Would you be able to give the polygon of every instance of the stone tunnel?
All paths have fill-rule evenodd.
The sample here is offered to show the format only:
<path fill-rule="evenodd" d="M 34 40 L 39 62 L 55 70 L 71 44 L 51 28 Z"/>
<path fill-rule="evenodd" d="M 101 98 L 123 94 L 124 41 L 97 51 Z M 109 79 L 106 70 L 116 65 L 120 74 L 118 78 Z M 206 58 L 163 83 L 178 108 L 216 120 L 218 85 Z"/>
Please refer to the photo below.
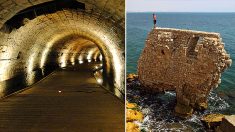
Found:
<path fill-rule="evenodd" d="M 108 84 L 103 84 L 106 86 L 111 85 L 117 89 L 122 93 L 124 93 L 124 60 L 125 20 L 125 2 L 122 0 L 95 0 L 97 1 L 89 0 L 7 0 L 0 0 L 0 41 L 0 80 L 3 81 L 11 79 L 20 74 L 26 74 L 26 77 L 34 71 L 40 69 L 44 69 L 50 67 L 65 67 L 71 65 L 75 65 L 80 63 L 100 60 L 102 61 L 104 70 L 103 75 L 107 78 L 109 78 Z M 1 91 L 5 91 L 2 88 Z"/>
<path fill-rule="evenodd" d="M 3 131 L 118 131 L 124 130 L 124 116 L 125 109 L 124 105 L 125 61 L 125 4 L 124 0 L 0 0 L 0 118 L 0 130 Z"/>
<path fill-rule="evenodd" d="M 156 92 L 172 91 L 176 91 L 177 104 L 175 108 L 175 111 L 179 116 L 184 117 L 192 114 L 193 110 L 197 109 L 202 110 L 207 108 L 207 98 L 209 93 L 212 89 L 217 87 L 221 82 L 221 73 L 227 68 L 231 66 L 232 61 L 230 58 L 229 54 L 226 53 L 222 39 L 218 33 L 213 33 L 196 31 L 176 29 L 166 28 L 154 28 L 148 35 L 146 42 L 145 47 L 139 59 L 138 64 L 138 71 L 139 79 L 143 87 L 148 90 Z"/>

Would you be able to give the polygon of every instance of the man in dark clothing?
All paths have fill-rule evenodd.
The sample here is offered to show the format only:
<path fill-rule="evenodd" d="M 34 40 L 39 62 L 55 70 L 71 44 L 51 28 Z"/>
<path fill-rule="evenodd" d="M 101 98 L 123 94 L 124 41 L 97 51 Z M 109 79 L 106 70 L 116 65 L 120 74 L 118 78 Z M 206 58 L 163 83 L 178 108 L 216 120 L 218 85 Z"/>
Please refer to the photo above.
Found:
<path fill-rule="evenodd" d="M 156 27 L 156 21 L 157 17 L 156 14 L 153 13 L 153 16 L 154 28 Z"/>

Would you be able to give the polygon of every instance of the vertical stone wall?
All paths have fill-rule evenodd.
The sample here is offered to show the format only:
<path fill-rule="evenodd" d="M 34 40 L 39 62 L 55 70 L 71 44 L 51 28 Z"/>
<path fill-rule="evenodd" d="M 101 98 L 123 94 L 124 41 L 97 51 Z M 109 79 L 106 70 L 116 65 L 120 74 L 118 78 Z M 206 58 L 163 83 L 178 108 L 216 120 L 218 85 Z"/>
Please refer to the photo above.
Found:
<path fill-rule="evenodd" d="M 144 88 L 150 90 L 157 92 L 172 91 L 176 91 L 177 97 L 177 105 L 175 108 L 176 113 L 185 116 L 190 115 L 193 111 L 193 109 L 205 109 L 207 106 L 207 97 L 212 88 L 216 88 L 221 81 L 220 77 L 222 72 L 231 65 L 232 61 L 230 58 L 229 54 L 227 54 L 224 48 L 224 44 L 218 33 L 213 33 L 185 30 L 162 28 L 154 28 L 149 34 L 146 40 L 145 47 L 139 59 L 138 64 L 138 71 L 139 79 Z"/>

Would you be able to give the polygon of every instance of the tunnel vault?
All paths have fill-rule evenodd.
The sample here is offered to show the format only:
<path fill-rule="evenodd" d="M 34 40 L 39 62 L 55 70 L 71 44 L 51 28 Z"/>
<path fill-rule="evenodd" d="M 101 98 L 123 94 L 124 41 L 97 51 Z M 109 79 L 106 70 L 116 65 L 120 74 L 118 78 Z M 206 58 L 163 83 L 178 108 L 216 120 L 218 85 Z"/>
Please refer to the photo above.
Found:
<path fill-rule="evenodd" d="M 25 1 L 10 1 L 1 1 L 0 20 L 0 25 L 1 29 L 0 36 L 0 80 L 2 81 L 10 79 L 23 72 L 29 74 L 36 69 L 41 69 L 48 65 L 56 65 L 63 67 L 91 59 L 96 60 L 103 57 L 103 64 L 105 76 L 114 78 L 112 80 L 113 86 L 123 93 L 124 93 L 124 66 L 125 62 L 124 55 L 124 43 L 125 38 L 124 33 L 124 0 L 106 0 L 108 1 L 99 0 L 95 2 L 91 0 L 84 0 L 72 1 L 73 2 L 79 2 L 78 7 L 70 7 L 56 8 L 49 12 L 51 6 L 45 6 L 54 1 L 47 0 Z M 27 17 L 24 13 L 29 11 L 29 9 L 34 12 L 34 16 Z M 21 20 L 20 24 L 12 25 L 13 20 Z M 14 15 L 17 16 L 22 15 L 24 19 L 15 19 Z M 43 8 L 44 13 L 38 13 L 37 10 Z M 64 0 L 57 0 L 60 2 L 65 2 Z M 71 2 L 70 0 L 66 2 Z"/>

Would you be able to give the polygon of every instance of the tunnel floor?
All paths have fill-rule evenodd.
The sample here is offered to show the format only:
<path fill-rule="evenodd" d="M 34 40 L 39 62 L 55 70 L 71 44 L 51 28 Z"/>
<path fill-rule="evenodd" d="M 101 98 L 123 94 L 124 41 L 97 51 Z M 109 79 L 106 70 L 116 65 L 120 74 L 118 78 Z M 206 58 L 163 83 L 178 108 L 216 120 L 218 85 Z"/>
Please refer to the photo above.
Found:
<path fill-rule="evenodd" d="M 63 70 L 57 70 L 39 82 L 35 84 L 30 88 L 20 93 L 11 96 L 0 101 L 0 130 L 3 131 L 103 131 L 117 131 L 119 132 L 124 130 L 124 123 L 125 107 L 123 102 L 101 87 L 94 78 L 91 70 L 86 69 L 78 70 L 73 70 L 70 68 Z"/>

